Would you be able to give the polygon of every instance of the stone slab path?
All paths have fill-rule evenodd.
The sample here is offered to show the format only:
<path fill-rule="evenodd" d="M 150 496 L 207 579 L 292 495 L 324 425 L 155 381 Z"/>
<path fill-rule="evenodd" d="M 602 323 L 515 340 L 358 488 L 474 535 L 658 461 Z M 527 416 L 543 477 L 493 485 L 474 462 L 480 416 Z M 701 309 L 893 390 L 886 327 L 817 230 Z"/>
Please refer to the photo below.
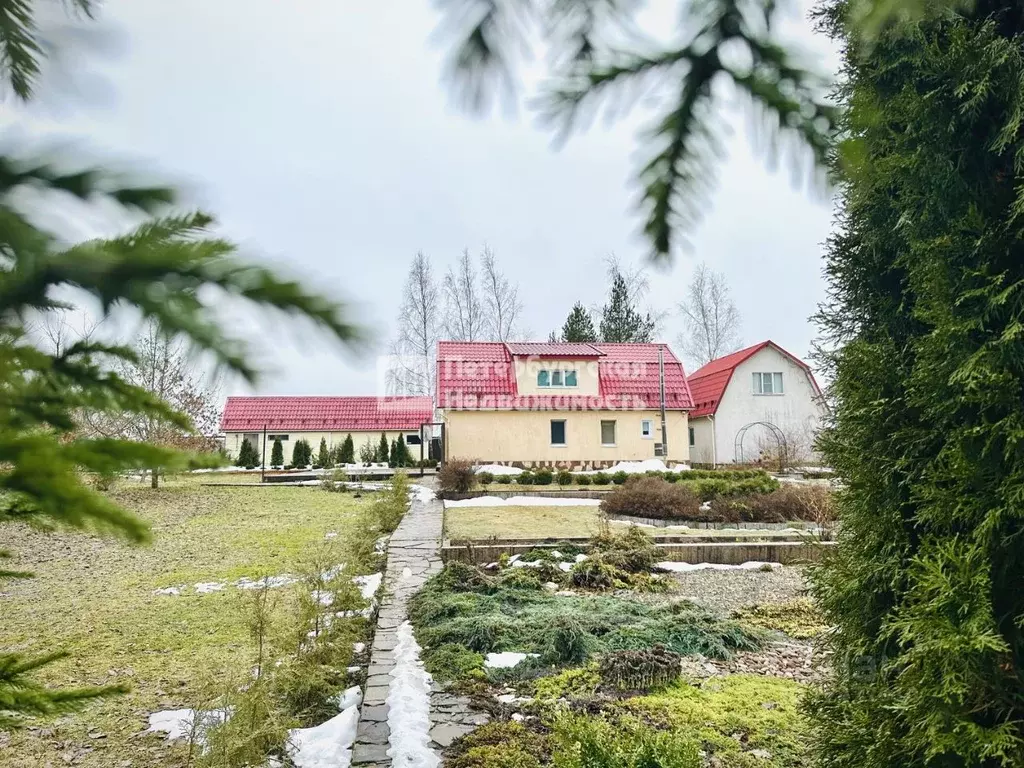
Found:
<path fill-rule="evenodd" d="M 442 569 L 440 554 L 443 524 L 443 504 L 437 499 L 426 500 L 420 489 L 413 485 L 410 509 L 389 541 L 384 582 L 384 596 L 379 609 L 356 740 L 353 746 L 352 765 L 362 768 L 393 768 L 388 752 L 391 736 L 388 724 L 387 696 L 392 680 L 391 673 L 395 666 L 394 650 L 398 641 L 397 630 L 407 618 L 407 601 L 433 575 Z M 432 688 L 430 712 L 432 745 L 438 752 L 460 736 L 486 721 L 486 716 L 471 713 L 468 699 L 447 694 L 437 685 Z"/>

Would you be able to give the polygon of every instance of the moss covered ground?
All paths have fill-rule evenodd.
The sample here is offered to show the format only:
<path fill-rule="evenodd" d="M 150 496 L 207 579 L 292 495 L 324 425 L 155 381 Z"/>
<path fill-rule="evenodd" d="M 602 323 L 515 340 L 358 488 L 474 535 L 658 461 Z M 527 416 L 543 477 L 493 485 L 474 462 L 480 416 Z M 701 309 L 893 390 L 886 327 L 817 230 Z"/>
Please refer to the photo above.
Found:
<path fill-rule="evenodd" d="M 311 546 L 323 543 L 327 533 L 337 533 L 340 542 L 359 510 L 370 503 L 370 495 L 328 494 L 313 488 L 204 488 L 197 476 L 173 480 L 156 490 L 138 483 L 122 484 L 112 492 L 113 497 L 152 524 L 153 544 L 136 548 L 119 541 L 73 533 L 50 534 L 10 525 L 4 527 L 4 546 L 15 553 L 14 567 L 35 572 L 35 579 L 5 583 L 0 600 L 0 647 L 31 654 L 60 649 L 70 652 L 69 658 L 44 669 L 44 681 L 58 685 L 129 684 L 130 694 L 93 703 L 83 711 L 32 730 L 12 731 L 0 745 L 0 765 L 8 768 L 72 764 L 89 768 L 128 765 L 155 767 L 182 765 L 182 751 L 153 735 L 138 737 L 152 711 L 187 707 L 207 690 L 208 684 L 245 676 L 252 662 L 246 619 L 246 592 L 232 587 L 209 594 L 196 594 L 192 587 L 179 596 L 154 595 L 154 590 L 174 585 L 228 581 L 294 572 Z M 292 610 L 286 589 L 274 609 L 283 614 Z"/>

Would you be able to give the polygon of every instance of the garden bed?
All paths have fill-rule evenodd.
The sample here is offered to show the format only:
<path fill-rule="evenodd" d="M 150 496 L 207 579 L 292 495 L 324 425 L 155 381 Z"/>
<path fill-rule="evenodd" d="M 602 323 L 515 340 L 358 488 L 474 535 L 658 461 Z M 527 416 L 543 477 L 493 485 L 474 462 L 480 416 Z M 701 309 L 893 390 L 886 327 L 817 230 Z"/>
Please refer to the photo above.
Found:
<path fill-rule="evenodd" d="M 805 767 L 806 730 L 799 704 L 814 671 L 811 638 L 822 630 L 815 608 L 802 597 L 802 569 L 786 567 L 667 574 L 649 570 L 662 551 L 634 528 L 624 535 L 603 535 L 592 543 L 588 560 L 570 543 L 559 544 L 559 553 L 538 549 L 486 571 L 451 562 L 413 601 L 411 615 L 428 669 L 448 690 L 470 696 L 493 721 L 451 744 L 445 755 L 450 768 L 482 768 L 499 765 L 534 768 L 553 763 L 562 767 L 655 765 L 691 768 L 712 765 L 775 768 Z"/>

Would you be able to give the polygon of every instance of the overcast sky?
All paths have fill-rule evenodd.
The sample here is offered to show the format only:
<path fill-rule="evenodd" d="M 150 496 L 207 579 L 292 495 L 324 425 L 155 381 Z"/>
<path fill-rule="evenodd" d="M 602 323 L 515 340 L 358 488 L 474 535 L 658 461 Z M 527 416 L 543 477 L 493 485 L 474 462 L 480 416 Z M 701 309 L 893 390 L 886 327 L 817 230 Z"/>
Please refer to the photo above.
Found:
<path fill-rule="evenodd" d="M 397 316 L 401 285 L 413 253 L 422 249 L 432 258 L 438 277 L 466 246 L 474 253 L 489 243 L 509 277 L 520 284 L 526 324 L 540 340 L 561 324 L 574 301 L 597 306 L 607 290 L 603 261 L 612 252 L 628 265 L 640 264 L 646 252 L 633 208 L 634 131 L 638 120 L 610 127 L 600 124 L 556 151 L 527 109 L 475 119 L 457 110 L 441 78 L 443 50 L 434 33 L 438 16 L 427 0 L 104 0 L 101 14 L 121 50 L 98 66 L 106 80 L 79 99 L 47 99 L 31 108 L 32 124 L 84 140 L 94 149 L 152 167 L 188 187 L 195 200 L 218 217 L 223 231 L 255 256 L 301 277 L 318 290 L 359 304 L 359 314 L 385 350 Z M 682 295 L 695 263 L 702 260 L 726 275 L 743 319 L 743 341 L 751 343 L 770 338 L 798 355 L 806 355 L 815 331 L 808 319 L 822 295 L 821 246 L 831 223 L 827 195 L 796 185 L 786 163 L 773 171 L 748 141 L 745 114 L 739 110 L 731 114 L 735 129 L 708 216 L 692 237 L 694 249 L 678 257 L 671 268 L 652 271 L 649 301 L 657 309 L 671 309 Z M 271 326 L 261 329 L 260 361 L 266 371 L 257 391 L 269 394 L 371 394 L 378 384 L 375 359 L 354 359 L 312 337 Z M 835 64 L 827 43 L 814 35 L 802 9 L 794 9 L 786 29 L 828 72 Z M 677 2 L 651 2 L 643 22 L 653 30 L 672 30 Z M 680 325 L 672 315 L 661 338 L 673 344 Z M 232 382 L 224 394 L 252 391 Z"/>

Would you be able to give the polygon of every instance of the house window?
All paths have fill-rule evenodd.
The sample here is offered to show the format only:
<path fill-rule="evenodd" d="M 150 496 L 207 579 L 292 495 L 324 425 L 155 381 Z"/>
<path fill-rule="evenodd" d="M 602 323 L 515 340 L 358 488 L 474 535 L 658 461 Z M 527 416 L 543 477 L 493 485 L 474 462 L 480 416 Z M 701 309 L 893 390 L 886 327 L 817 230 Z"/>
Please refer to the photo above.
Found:
<path fill-rule="evenodd" d="M 759 395 L 783 394 L 783 380 L 781 372 L 756 372 L 752 374 L 753 386 L 753 393 Z"/>
<path fill-rule="evenodd" d="M 690 447 L 695 446 L 695 431 L 693 427 L 689 427 L 688 430 L 689 443 Z"/>
<path fill-rule="evenodd" d="M 615 420 L 607 421 L 602 420 L 600 425 L 601 429 L 601 441 L 603 446 L 614 446 L 616 442 L 616 424 Z"/>
<path fill-rule="evenodd" d="M 278 440 L 283 442 L 289 440 L 289 434 L 268 434 L 267 439 L 272 442 Z"/>
<path fill-rule="evenodd" d="M 421 445 L 421 436 L 417 433 L 410 433 L 405 435 L 405 441 L 407 445 Z"/>
<path fill-rule="evenodd" d="M 643 438 L 649 439 L 653 437 L 653 424 L 651 420 L 645 419 L 641 421 L 641 434 Z"/>
<path fill-rule="evenodd" d="M 562 446 L 566 445 L 566 424 L 565 420 L 552 420 L 550 423 L 551 445 L 556 446 Z"/>
<path fill-rule="evenodd" d="M 538 387 L 577 387 L 577 372 L 574 370 L 565 370 L 557 369 L 553 370 L 545 369 L 538 370 L 537 381 Z"/>

